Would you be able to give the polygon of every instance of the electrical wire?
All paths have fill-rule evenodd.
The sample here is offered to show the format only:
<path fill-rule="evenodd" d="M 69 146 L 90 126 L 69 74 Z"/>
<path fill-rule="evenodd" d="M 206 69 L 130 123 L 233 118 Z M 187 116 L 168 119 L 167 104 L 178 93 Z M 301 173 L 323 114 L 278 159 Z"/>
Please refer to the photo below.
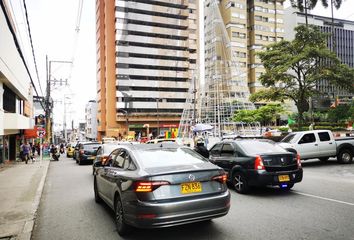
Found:
<path fill-rule="evenodd" d="M 17 37 L 13 28 L 9 17 L 6 11 L 6 8 L 4 4 L 3 0 L 1 0 L 0 3 L 0 5 L 5 17 L 7 25 L 8 26 L 14 40 L 15 45 L 18 52 L 27 72 L 37 97 L 39 97 L 39 96 L 38 92 L 34 83 L 30 72 L 27 65 L 23 54 L 18 41 L 17 38 Z M 45 109 L 42 102 L 39 103 L 42 107 L 44 111 Z"/>
<path fill-rule="evenodd" d="M 43 97 L 43 91 L 41 85 L 41 83 L 39 77 L 37 63 L 34 50 L 32 38 L 30 26 L 29 22 L 28 13 L 27 9 L 26 2 L 27 1 L 23 0 L 23 4 L 25 12 L 26 21 L 27 25 L 27 28 L 29 36 L 31 46 L 32 54 L 34 62 L 35 69 L 37 78 L 39 85 L 40 91 Z"/>
<path fill-rule="evenodd" d="M 78 43 L 79 34 L 80 30 L 81 20 L 83 5 L 83 0 L 80 0 L 79 3 L 77 15 L 75 28 L 75 32 L 73 48 L 72 56 L 71 61 L 72 62 L 69 75 L 69 79 L 71 79 L 74 63 L 75 59 L 76 51 Z"/>

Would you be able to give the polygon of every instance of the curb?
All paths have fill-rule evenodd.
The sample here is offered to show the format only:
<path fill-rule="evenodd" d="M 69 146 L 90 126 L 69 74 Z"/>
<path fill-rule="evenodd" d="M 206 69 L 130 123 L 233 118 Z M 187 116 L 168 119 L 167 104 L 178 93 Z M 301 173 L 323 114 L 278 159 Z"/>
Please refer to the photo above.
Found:
<path fill-rule="evenodd" d="M 27 220 L 26 221 L 23 228 L 21 233 L 17 235 L 16 240 L 31 240 L 32 234 L 32 232 L 34 228 L 34 223 L 37 216 L 37 210 L 38 210 L 43 191 L 45 182 L 47 176 L 48 170 L 50 163 L 49 159 L 46 159 L 49 163 L 45 165 L 41 164 L 40 168 L 44 167 L 45 168 L 38 187 L 36 191 L 36 195 L 32 205 L 31 214 L 31 218 Z"/>

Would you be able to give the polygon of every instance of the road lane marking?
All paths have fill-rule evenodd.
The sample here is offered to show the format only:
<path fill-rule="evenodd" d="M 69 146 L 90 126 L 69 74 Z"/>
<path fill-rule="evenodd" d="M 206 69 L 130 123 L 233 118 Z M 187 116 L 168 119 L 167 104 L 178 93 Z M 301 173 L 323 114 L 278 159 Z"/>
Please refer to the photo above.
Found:
<path fill-rule="evenodd" d="M 306 196 L 310 197 L 324 200 L 334 202 L 343 204 L 351 206 L 354 206 L 354 203 L 351 203 L 347 202 L 334 199 L 318 196 L 310 194 L 300 192 L 292 190 L 294 191 L 291 191 L 297 194 Z"/>

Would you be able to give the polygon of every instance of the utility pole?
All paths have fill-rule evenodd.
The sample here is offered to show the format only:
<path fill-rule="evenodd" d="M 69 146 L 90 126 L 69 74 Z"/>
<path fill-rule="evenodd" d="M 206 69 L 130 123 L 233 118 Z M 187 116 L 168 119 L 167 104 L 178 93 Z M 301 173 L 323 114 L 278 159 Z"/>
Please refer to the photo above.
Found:
<path fill-rule="evenodd" d="M 53 134 L 49 131 L 52 129 L 51 126 L 48 125 L 53 123 L 50 122 L 50 117 L 51 113 L 50 108 L 50 75 L 49 77 L 50 69 L 48 63 L 48 57 L 46 54 L 46 97 L 45 101 L 46 109 L 45 107 L 46 119 L 46 126 L 47 138 L 48 142 L 50 140 L 49 137 Z"/>
<path fill-rule="evenodd" d="M 53 124 L 51 120 L 52 111 L 51 96 L 51 85 L 55 85 L 59 84 L 61 86 L 67 86 L 68 84 L 67 79 L 65 80 L 59 79 L 61 80 L 53 79 L 52 78 L 52 74 L 51 66 L 52 68 L 52 63 L 65 64 L 72 64 L 72 62 L 70 61 L 48 61 L 48 57 L 46 54 L 46 105 L 45 109 L 46 115 L 46 124 L 47 140 L 50 141 L 50 136 L 52 137 L 51 141 L 53 144 L 54 140 L 54 137 L 52 129 L 53 129 Z"/>
<path fill-rule="evenodd" d="M 156 136 L 157 138 L 160 134 L 160 128 L 159 124 L 160 126 L 159 115 L 159 106 L 158 101 L 159 103 L 159 98 L 156 98 L 156 105 L 157 119 L 157 136 Z"/>

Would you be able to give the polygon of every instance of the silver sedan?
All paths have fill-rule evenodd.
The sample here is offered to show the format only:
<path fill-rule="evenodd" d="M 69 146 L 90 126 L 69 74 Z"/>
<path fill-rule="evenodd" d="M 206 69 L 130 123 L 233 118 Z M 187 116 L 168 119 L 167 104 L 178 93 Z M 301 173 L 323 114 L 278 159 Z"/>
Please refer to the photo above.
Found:
<path fill-rule="evenodd" d="M 150 228 L 167 227 L 212 219 L 226 215 L 230 207 L 230 194 L 226 185 L 227 177 L 223 169 L 216 166 L 189 148 L 172 143 L 125 145 L 119 146 L 111 153 L 104 166 L 99 166 L 94 176 L 94 187 L 95 199 L 98 203 L 103 201 L 114 210 L 117 230 L 120 235 L 128 233 L 132 226 L 140 228 Z"/>

